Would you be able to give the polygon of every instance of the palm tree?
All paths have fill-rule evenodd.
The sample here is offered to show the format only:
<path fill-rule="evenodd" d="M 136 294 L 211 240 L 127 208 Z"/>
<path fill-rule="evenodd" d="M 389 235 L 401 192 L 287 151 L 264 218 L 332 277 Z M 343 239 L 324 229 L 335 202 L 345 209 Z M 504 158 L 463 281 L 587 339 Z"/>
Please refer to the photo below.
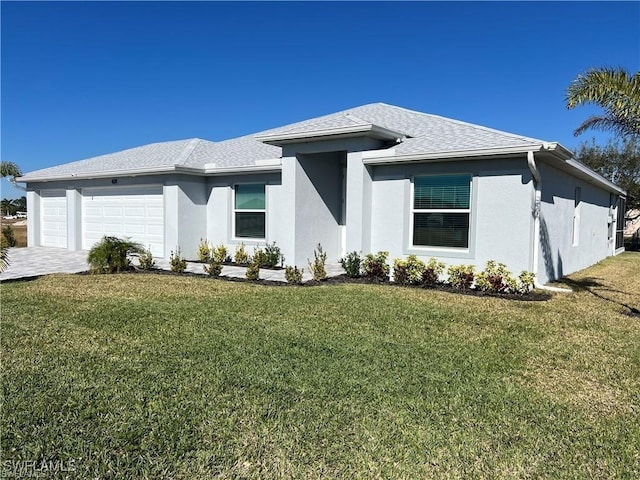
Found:
<path fill-rule="evenodd" d="M 0 200 L 1 212 L 4 215 L 12 215 L 16 212 L 14 201 L 11 199 L 5 199 L 7 198 Z"/>
<path fill-rule="evenodd" d="M 591 68 L 586 74 L 578 76 L 567 89 L 565 101 L 568 109 L 590 103 L 604 108 L 603 114 L 590 117 L 586 120 L 575 130 L 574 135 L 578 136 L 588 129 L 609 130 L 622 137 L 633 136 L 640 136 L 640 71 L 632 75 L 623 68 Z"/>
<path fill-rule="evenodd" d="M 22 173 L 19 167 L 15 163 L 6 161 L 0 161 L 0 178 L 20 176 Z M 0 247 L 0 272 L 4 271 L 8 267 L 9 263 L 8 258 L 8 250 L 3 241 Z"/>
<path fill-rule="evenodd" d="M 22 175 L 21 169 L 13 162 L 5 161 L 0 161 L 0 177 L 4 178 L 7 177 L 16 177 Z"/>

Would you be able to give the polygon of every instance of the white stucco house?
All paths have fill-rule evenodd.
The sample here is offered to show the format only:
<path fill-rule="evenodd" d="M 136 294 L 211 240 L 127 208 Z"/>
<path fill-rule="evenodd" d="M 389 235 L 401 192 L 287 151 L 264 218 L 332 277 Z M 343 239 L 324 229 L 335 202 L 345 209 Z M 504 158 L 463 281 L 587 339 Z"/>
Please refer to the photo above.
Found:
<path fill-rule="evenodd" d="M 27 173 L 18 180 L 26 183 L 28 208 L 28 244 L 61 247 L 73 250 L 88 249 L 104 235 L 127 236 L 150 247 L 155 256 L 167 258 L 178 246 L 187 258 L 195 258 L 199 239 L 204 238 L 215 244 L 225 243 L 232 251 L 242 241 L 248 246 L 277 241 L 288 263 L 305 266 L 315 247 L 320 242 L 332 261 L 353 250 L 365 253 L 386 250 L 392 259 L 414 253 L 425 259 L 434 256 L 449 264 L 472 263 L 482 268 L 489 258 L 506 263 L 512 271 L 534 270 L 540 283 L 561 277 L 623 250 L 622 236 L 625 192 L 572 158 L 572 154 L 561 145 L 381 103 L 370 104 L 243 137 L 218 142 L 196 139 L 156 143 Z"/>

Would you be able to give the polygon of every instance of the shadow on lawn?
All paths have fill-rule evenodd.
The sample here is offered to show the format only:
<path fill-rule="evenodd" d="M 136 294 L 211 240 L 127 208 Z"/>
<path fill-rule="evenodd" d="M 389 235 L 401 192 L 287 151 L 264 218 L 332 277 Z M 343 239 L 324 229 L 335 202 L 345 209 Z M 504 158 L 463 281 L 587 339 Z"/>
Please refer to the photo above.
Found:
<path fill-rule="evenodd" d="M 618 293 L 632 297 L 640 297 L 637 293 L 631 293 L 611 288 L 601 282 L 604 279 L 596 277 L 587 277 L 579 280 L 575 280 L 568 278 L 563 278 L 561 283 L 565 284 L 570 287 L 575 291 L 585 291 L 600 299 L 622 306 L 629 311 L 631 316 L 640 317 L 640 311 L 639 309 L 628 304 L 605 296 L 595 289 L 607 292 Z"/>

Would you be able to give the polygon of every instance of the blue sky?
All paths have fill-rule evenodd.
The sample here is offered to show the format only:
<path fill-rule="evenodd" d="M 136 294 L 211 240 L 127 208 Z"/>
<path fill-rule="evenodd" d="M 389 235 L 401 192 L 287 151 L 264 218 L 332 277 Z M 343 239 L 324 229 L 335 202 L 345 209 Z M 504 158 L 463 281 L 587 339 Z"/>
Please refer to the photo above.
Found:
<path fill-rule="evenodd" d="M 573 138 L 572 132 L 581 121 L 598 110 L 589 106 L 568 112 L 563 101 L 565 89 L 577 74 L 593 66 L 622 66 L 634 72 L 640 70 L 640 3 L 636 2 L 516 2 L 478 3 L 392 2 L 255 3 L 187 2 L 3 2 L 1 6 L 2 48 L 1 121 L 1 159 L 15 162 L 28 171 L 159 141 L 197 137 L 218 141 L 371 102 L 379 101 L 564 144 L 571 149 L 594 135 Z M 22 195 L 2 181 L 2 198 Z M 598 141 L 606 141 L 607 135 L 597 135 Z"/>

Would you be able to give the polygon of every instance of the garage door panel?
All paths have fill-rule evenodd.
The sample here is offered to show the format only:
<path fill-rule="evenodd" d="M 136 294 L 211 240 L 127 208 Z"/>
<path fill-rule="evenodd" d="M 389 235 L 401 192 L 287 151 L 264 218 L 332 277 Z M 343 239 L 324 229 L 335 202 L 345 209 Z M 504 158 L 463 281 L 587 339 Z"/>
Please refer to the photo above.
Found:
<path fill-rule="evenodd" d="M 40 228 L 41 236 L 40 241 L 43 246 L 61 247 L 66 249 L 67 245 L 67 221 L 66 192 L 63 190 L 44 190 L 40 192 L 41 211 L 40 222 Z"/>
<path fill-rule="evenodd" d="M 133 241 L 141 243 L 145 248 L 150 248 L 153 254 L 159 256 L 164 256 L 164 215 L 162 187 L 148 187 L 131 189 L 118 187 L 107 189 L 84 189 L 83 194 L 83 248 L 90 248 L 87 243 L 99 241 L 102 236 L 109 235 L 129 238 Z"/>
<path fill-rule="evenodd" d="M 128 207 L 127 209 L 126 207 L 124 212 L 125 216 L 129 218 L 136 217 L 144 218 L 145 216 L 145 208 L 143 207 Z"/>
<path fill-rule="evenodd" d="M 164 214 L 163 209 L 163 207 L 150 207 L 146 209 L 147 211 L 147 217 L 150 218 L 156 218 L 163 219 Z"/>
<path fill-rule="evenodd" d="M 125 225 L 124 228 L 124 233 L 127 235 L 145 235 L 146 231 L 145 226 L 143 225 Z"/>

